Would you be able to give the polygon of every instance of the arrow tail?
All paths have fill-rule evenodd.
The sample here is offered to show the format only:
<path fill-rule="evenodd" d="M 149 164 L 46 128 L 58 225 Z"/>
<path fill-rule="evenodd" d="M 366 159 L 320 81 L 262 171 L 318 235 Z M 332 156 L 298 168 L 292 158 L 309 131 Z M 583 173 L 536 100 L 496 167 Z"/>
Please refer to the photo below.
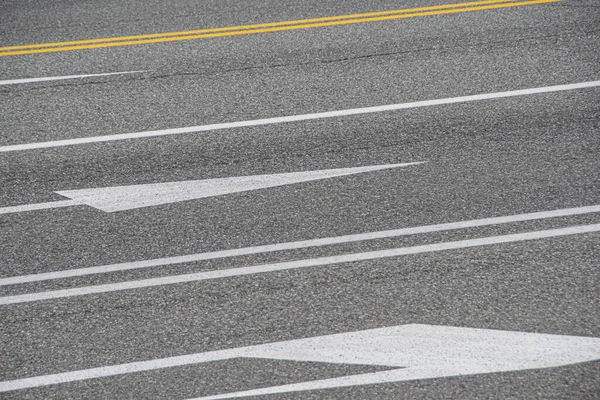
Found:
<path fill-rule="evenodd" d="M 73 200 L 64 200 L 60 201 L 30 204 L 6 207 L 0 208 L 0 214 L 4 214 L 19 213 L 23 212 L 50 209 L 80 205 L 77 201 Z"/>

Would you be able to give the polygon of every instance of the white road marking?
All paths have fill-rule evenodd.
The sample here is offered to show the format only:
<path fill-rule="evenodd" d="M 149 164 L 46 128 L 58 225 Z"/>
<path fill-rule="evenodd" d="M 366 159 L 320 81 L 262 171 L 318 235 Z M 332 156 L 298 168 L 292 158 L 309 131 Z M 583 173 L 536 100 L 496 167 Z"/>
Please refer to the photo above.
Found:
<path fill-rule="evenodd" d="M 201 253 L 187 255 L 106 265 L 28 275 L 0 278 L 0 286 L 81 276 L 119 271 L 162 266 L 206 260 L 280 251 L 338 244 L 426 233 L 485 226 L 551 218 L 579 215 L 600 212 L 600 205 L 521 214 L 464 221 L 372 232 L 299 241 Z"/>
<path fill-rule="evenodd" d="M 194 400 L 214 400 L 322 389 L 455 376 L 514 371 L 555 367 L 600 359 L 600 338 L 565 336 L 424 325 L 415 324 L 282 342 L 258 346 L 240 351 L 240 357 L 315 362 L 403 367 L 399 369 L 313 381 L 198 398 Z"/>
<path fill-rule="evenodd" d="M 14 145 L 0 146 L 0 152 L 7 152 L 59 147 L 93 143 L 173 135 L 193 133 L 244 127 L 310 120 L 391 111 L 423 107 L 503 98 L 564 91 L 596 87 L 600 86 L 600 81 L 591 81 L 571 84 L 533 88 L 518 90 L 456 97 L 396 104 L 307 114 L 261 119 L 178 128 L 120 134 L 98 136 Z"/>
<path fill-rule="evenodd" d="M 143 70 L 144 71 L 130 71 L 107 73 L 94 74 L 80 75 L 62 76 L 52 77 L 45 77 L 31 78 L 8 80 L 0 80 L 0 86 L 6 85 L 10 85 L 41 82 L 52 81 L 87 78 L 107 76 L 139 73 L 148 72 Z"/>
<path fill-rule="evenodd" d="M 354 253 L 325 257 L 226 269 L 179 275 L 175 275 L 132 281 L 127 281 L 115 283 L 17 295 L 12 296 L 0 297 L 0 305 L 6 305 L 53 299 L 119 291 L 215 279 L 303 268 L 386 258 L 412 254 L 417 254 L 505 243 L 517 242 L 595 232 L 600 231 L 600 224 L 573 226 L 564 228 L 488 237 L 481 238 L 408 247 L 395 248 L 370 252 Z"/>
<path fill-rule="evenodd" d="M 388 169 L 422 164 L 424 162 L 411 162 L 413 163 L 392 164 L 346 168 L 261 175 L 245 176 L 189 181 L 173 182 L 76 190 L 59 191 L 55 193 L 72 199 L 78 203 L 87 205 L 106 212 L 120 211 L 216 196 L 317 180 Z"/>
<path fill-rule="evenodd" d="M 0 208 L 0 214 L 4 214 L 19 213 L 23 212 L 50 209 L 80 205 L 80 204 L 73 200 L 63 200 L 61 201 L 57 201 L 42 203 L 31 204 L 14 206 L 4 207 Z"/>
<path fill-rule="evenodd" d="M 15 206 L 0 208 L 0 214 L 6 214 L 79 205 L 87 205 L 105 212 L 113 212 L 217 196 L 293 184 L 387 169 L 419 165 L 425 162 L 410 162 L 412 163 L 391 164 L 357 167 L 261 175 L 245 176 L 199 180 L 110 187 L 59 191 L 53 192 L 72 199 L 70 200 Z"/>
<path fill-rule="evenodd" d="M 556 367 L 600 359 L 600 342 L 599 338 L 427 325 L 410 324 L 396 326 L 228 349 L 61 373 L 0 382 L 0 392 L 16 390 L 125 374 L 243 357 L 252 358 L 345 364 L 386 366 L 400 369 L 245 391 L 201 398 L 202 400 L 244 397 L 272 393 L 280 393 L 422 379 Z"/>

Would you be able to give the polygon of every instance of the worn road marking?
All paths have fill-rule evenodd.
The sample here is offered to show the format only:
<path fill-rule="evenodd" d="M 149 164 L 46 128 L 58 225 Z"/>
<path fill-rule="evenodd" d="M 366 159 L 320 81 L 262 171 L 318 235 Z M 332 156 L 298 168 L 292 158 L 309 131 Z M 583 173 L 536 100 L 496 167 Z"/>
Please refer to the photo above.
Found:
<path fill-rule="evenodd" d="M 562 0 L 534 0 L 524 1 L 502 0 L 486 0 L 480 1 L 424 7 L 325 17 L 228 27 L 186 31 L 127 36 L 48 43 L 0 47 L 0 56 L 8 56 L 55 52 L 147 44 L 242 35 L 334 26 L 408 18 L 486 10 L 557 2 Z"/>
<path fill-rule="evenodd" d="M 167 368 L 238 358 L 250 358 L 345 364 L 387 366 L 394 369 L 378 372 L 224 394 L 196 399 L 209 400 L 234 398 L 270 394 L 414 380 L 556 367 L 600 359 L 600 339 L 596 338 L 443 326 L 410 324 L 285 341 L 115 365 L 0 382 L 0 391 L 3 392 Z"/>
<path fill-rule="evenodd" d="M 209 252 L 162 258 L 74 269 L 2 278 L 0 278 L 0 286 L 67 278 L 104 273 L 162 266 L 207 260 L 305 248 L 331 245 L 418 234 L 476 227 L 569 216 L 600 212 L 600 205 L 572 208 L 488 218 L 440 224 L 405 228 L 315 239 L 234 249 Z"/>
<path fill-rule="evenodd" d="M 0 214 L 5 214 L 80 205 L 86 205 L 105 212 L 121 211 L 217 196 L 312 181 L 387 169 L 418 165 L 425 162 L 413 162 L 409 163 L 381 165 L 297 172 L 274 174 L 245 176 L 199 180 L 110 187 L 60 191 L 54 192 L 71 199 L 61 201 L 15 206 L 0 208 Z"/>
<path fill-rule="evenodd" d="M 110 292 L 208 280 L 311 267 L 380 259 L 413 254 L 417 254 L 490 245 L 534 240 L 595 232 L 600 231 L 600 224 L 591 224 L 548 230 L 537 231 L 448 242 L 367 252 L 345 254 L 333 256 L 243 267 L 179 275 L 174 275 L 148 279 L 66 289 L 0 297 L 0 305 L 14 304 Z"/>
<path fill-rule="evenodd" d="M 127 71 L 123 72 L 103 73 L 98 74 L 76 75 L 65 76 L 47 77 L 30 78 L 7 80 L 0 80 L 0 86 L 7 85 L 11 85 L 42 82 L 53 81 L 65 80 L 107 76 L 131 74 L 148 72 L 144 70 L 142 71 Z"/>
<path fill-rule="evenodd" d="M 600 81 L 590 81 L 571 84 L 541 87 L 510 91 L 490 93 L 422 101 L 343 110 L 252 120 L 204 125 L 169 129 L 88 137 L 42 142 L 0 146 L 0 152 L 9 152 L 59 147 L 94 143 L 125 140 L 184 134 L 219 130 L 246 127 L 329 118 L 382 112 L 423 107 L 488 100 L 530 95 L 600 87 Z"/>

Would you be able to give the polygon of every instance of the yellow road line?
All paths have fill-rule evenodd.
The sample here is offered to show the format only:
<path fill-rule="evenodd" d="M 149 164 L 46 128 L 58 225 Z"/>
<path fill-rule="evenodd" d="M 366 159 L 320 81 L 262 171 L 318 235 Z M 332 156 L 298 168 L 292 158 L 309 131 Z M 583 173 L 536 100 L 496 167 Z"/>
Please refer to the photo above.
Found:
<path fill-rule="evenodd" d="M 298 20 L 219 28 L 129 36 L 53 43 L 0 47 L 0 56 L 31 54 L 100 48 L 189 40 L 273 32 L 342 25 L 426 16 L 458 13 L 530 5 L 557 2 L 563 0 L 529 0 L 525 1 L 503 0 L 485 0 L 479 1 L 426 7 L 395 10 Z"/>
<path fill-rule="evenodd" d="M 258 24 L 196 30 L 150 34 L 93 39 L 73 41 L 38 44 L 0 47 L 0 51 L 9 50 L 27 49 L 73 45 L 110 42 L 117 41 L 157 38 L 175 36 L 185 36 L 198 34 L 222 32 L 226 31 L 267 28 L 279 26 L 304 24 L 316 22 L 323 22 L 337 20 L 380 16 L 401 13 L 428 11 L 442 9 L 472 6 L 506 2 L 515 0 L 486 0 L 480 1 L 415 8 L 365 13 L 307 19 L 286 21 Z"/>

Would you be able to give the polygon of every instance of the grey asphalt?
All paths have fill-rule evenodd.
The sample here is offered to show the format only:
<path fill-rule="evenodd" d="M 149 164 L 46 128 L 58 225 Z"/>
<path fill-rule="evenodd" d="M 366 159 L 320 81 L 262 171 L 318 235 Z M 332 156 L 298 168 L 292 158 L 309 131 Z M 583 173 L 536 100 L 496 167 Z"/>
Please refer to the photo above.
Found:
<path fill-rule="evenodd" d="M 0 216 L 0 277 L 4 277 L 297 240 L 600 204 L 600 88 L 185 135 L 0 154 L 0 207 L 60 200 L 59 190 L 421 161 L 427 164 L 109 214 L 84 206 Z M 559 3 L 246 36 L 9 57 L 0 57 L 0 80 L 138 70 L 140 74 L 5 86 L 0 86 L 0 145 L 133 132 L 353 108 L 600 80 L 600 7 L 593 0 L 568 0 Z M 600 337 L 600 233 L 450 251 L 30 303 L 0 306 L 0 381 L 220 349 L 412 323 Z M 190 1 L 142 2 L 107 0 L 87 3 L 3 1 L 0 9 L 2 46 L 215 27 L 424 6 L 419 1 L 194 2 Z M 386 368 L 283 361 L 237 359 L 3 393 L 1 399 L 84 398 L 180 399 L 381 370 Z M 591 399 L 600 398 L 600 361 L 564 367 L 376 385 L 262 397 L 282 399 L 388 399 L 440 398 Z M 46 282 L 0 287 L 1 296 L 265 263 L 498 235 L 600 222 L 599 214 L 585 215 L 193 263 Z"/>

